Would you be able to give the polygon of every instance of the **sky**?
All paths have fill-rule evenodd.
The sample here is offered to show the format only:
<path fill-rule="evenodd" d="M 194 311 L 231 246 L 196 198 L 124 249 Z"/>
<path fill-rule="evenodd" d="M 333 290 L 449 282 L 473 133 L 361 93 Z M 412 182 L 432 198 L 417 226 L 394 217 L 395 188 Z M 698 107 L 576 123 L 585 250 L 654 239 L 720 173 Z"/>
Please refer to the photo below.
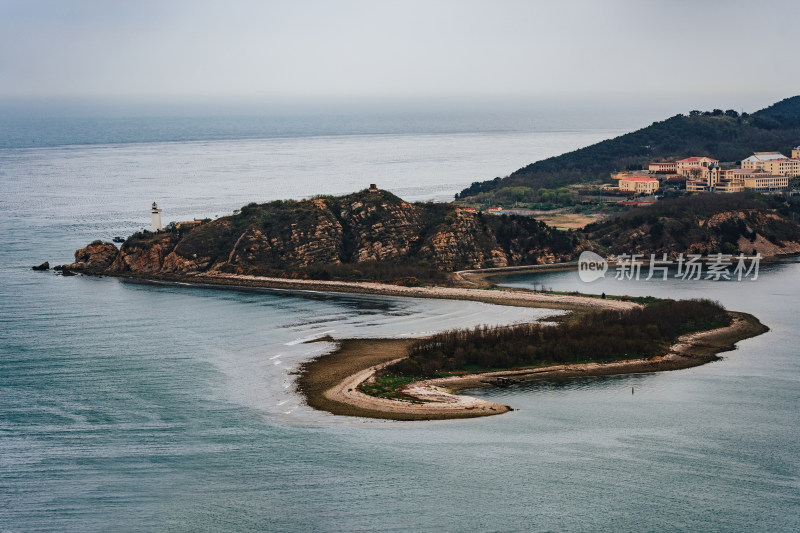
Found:
<path fill-rule="evenodd" d="M 800 92 L 800 70 L 797 66 L 799 2 L 795 0 L 742 1 L 738 0 L 559 0 L 555 1 L 481 0 L 327 0 L 255 1 L 151 0 L 0 0 L 0 99 L 67 99 L 268 101 L 282 99 L 388 99 L 561 98 L 611 95 L 718 100 L 720 105 L 762 101 L 766 104 Z"/>

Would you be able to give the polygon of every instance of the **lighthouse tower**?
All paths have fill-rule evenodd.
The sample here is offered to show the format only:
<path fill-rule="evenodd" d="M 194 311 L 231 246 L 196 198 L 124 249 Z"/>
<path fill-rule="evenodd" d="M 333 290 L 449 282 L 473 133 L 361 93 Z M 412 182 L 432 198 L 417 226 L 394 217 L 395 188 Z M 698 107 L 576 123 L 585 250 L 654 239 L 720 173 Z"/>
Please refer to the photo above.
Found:
<path fill-rule="evenodd" d="M 163 229 L 161 219 L 161 212 L 162 210 L 158 207 L 156 202 L 153 202 L 151 210 L 151 230 L 154 232 L 162 231 Z"/>

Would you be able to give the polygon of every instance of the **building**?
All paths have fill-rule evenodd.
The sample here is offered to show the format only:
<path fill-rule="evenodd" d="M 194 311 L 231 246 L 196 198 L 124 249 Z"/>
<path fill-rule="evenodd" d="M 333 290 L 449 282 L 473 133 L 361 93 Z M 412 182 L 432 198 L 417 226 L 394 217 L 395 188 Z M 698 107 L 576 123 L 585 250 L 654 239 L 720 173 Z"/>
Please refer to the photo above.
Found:
<path fill-rule="evenodd" d="M 744 180 L 727 180 L 723 179 L 715 186 L 715 191 L 721 193 L 732 193 L 743 192 L 745 189 Z"/>
<path fill-rule="evenodd" d="M 778 152 L 756 152 L 751 156 L 741 161 L 741 169 L 751 169 L 764 170 L 764 162 L 776 159 L 786 159 L 786 156 Z"/>
<path fill-rule="evenodd" d="M 741 192 L 745 190 L 745 178 L 762 177 L 766 177 L 770 175 L 763 171 L 755 169 L 725 169 L 720 171 L 720 179 L 715 189 L 718 192 L 726 192 L 730 193 L 737 192 Z"/>
<path fill-rule="evenodd" d="M 638 194 L 652 194 L 661 187 L 659 181 L 653 178 L 633 176 L 620 179 L 619 182 L 619 189 L 622 191 L 630 192 Z"/>
<path fill-rule="evenodd" d="M 701 172 L 715 166 L 718 168 L 719 164 L 718 160 L 706 157 L 699 157 L 695 156 L 679 160 L 676 163 L 676 172 L 687 177 L 688 177 L 694 173 Z"/>
<path fill-rule="evenodd" d="M 370 184 L 369 188 L 369 192 L 378 192 L 378 189 L 376 184 Z"/>
<path fill-rule="evenodd" d="M 791 157 L 795 159 L 800 159 L 800 146 L 796 146 L 798 147 L 793 148 Z"/>
<path fill-rule="evenodd" d="M 677 173 L 677 162 L 654 162 L 649 164 L 648 169 L 650 173 L 659 174 L 673 174 Z"/>
<path fill-rule="evenodd" d="M 687 192 L 707 192 L 712 191 L 722 193 L 730 193 L 741 192 L 745 190 L 770 191 L 788 187 L 788 177 L 776 176 L 762 170 L 754 169 L 734 169 L 720 170 L 718 179 L 712 183 L 704 179 L 687 179 L 686 186 Z"/>
<path fill-rule="evenodd" d="M 153 202 L 151 209 L 151 232 L 158 232 L 163 230 L 161 219 L 161 214 L 162 210 L 158 207 L 156 202 Z"/>
<path fill-rule="evenodd" d="M 500 206 L 491 206 L 486 210 L 490 213 L 499 213 L 503 211 L 503 208 Z"/>
<path fill-rule="evenodd" d="M 777 176 L 800 177 L 800 159 L 796 158 L 781 158 L 777 159 L 771 159 L 763 162 L 763 166 L 762 167 L 764 171 Z"/>
<path fill-rule="evenodd" d="M 789 178 L 785 176 L 761 175 L 760 176 L 746 177 L 744 180 L 744 185 L 746 189 L 760 192 L 787 189 L 789 184 Z"/>
<path fill-rule="evenodd" d="M 711 190 L 706 180 L 699 179 L 686 179 L 686 192 L 705 192 Z"/>

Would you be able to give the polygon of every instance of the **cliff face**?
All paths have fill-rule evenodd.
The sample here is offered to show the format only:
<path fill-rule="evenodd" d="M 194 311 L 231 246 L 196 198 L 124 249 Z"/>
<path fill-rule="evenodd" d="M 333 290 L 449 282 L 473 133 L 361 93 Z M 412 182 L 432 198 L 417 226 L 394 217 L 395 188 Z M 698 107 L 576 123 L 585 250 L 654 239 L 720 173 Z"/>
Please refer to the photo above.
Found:
<path fill-rule="evenodd" d="M 65 265 L 66 269 L 95 273 L 101 273 L 109 269 L 119 255 L 119 251 L 114 244 L 98 240 L 91 243 L 84 248 L 79 249 L 74 253 L 75 262 L 69 265 Z"/>
<path fill-rule="evenodd" d="M 94 244 L 79 252 L 74 269 L 95 272 L 145 274 L 187 274 L 212 271 L 317 277 L 353 275 L 380 279 L 427 276 L 431 273 L 458 269 L 542 263 L 569 259 L 574 251 L 574 237 L 555 231 L 534 220 L 489 216 L 468 212 L 447 204 L 410 204 L 385 191 L 362 191 L 347 196 L 318 198 L 301 201 L 281 201 L 264 204 L 250 204 L 231 216 L 212 221 L 185 232 L 133 235 L 119 250 L 105 242 L 100 249 Z"/>
<path fill-rule="evenodd" d="M 765 199 L 750 195 L 703 195 L 667 202 L 660 202 L 654 206 L 629 213 L 617 219 L 587 227 L 588 235 L 601 248 L 615 254 L 666 254 L 672 258 L 689 253 L 706 255 L 720 253 L 753 255 L 759 252 L 763 257 L 800 252 L 800 227 L 786 215 L 791 206 L 782 204 L 777 199 Z"/>

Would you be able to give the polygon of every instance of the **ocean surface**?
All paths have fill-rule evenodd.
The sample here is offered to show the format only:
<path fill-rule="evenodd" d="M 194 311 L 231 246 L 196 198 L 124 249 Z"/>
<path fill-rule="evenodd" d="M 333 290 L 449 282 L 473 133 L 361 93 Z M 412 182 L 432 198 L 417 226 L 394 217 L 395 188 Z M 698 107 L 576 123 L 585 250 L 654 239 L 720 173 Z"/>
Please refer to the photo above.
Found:
<path fill-rule="evenodd" d="M 516 287 L 542 283 L 555 289 L 718 299 L 731 308 L 756 314 L 772 331 L 743 343 L 720 362 L 676 372 L 547 383 L 473 392 L 514 406 L 516 412 L 484 419 L 436 422 L 390 422 L 331 416 L 308 408 L 294 391 L 294 372 L 300 363 L 332 349 L 330 342 L 304 343 L 319 337 L 412 336 L 449 328 L 540 319 L 553 312 L 462 302 L 270 291 L 240 291 L 129 282 L 111 278 L 64 277 L 29 270 L 34 263 L 69 263 L 74 250 L 95 239 L 128 234 L 149 224 L 148 204 L 158 201 L 166 221 L 223 215 L 250 202 L 348 192 L 376 183 L 408 200 L 446 200 L 473 181 L 504 175 L 534 160 L 561 153 L 646 124 L 635 121 L 600 130 L 597 115 L 562 129 L 534 119 L 496 124 L 399 121 L 366 128 L 351 121 L 306 126 L 218 123 L 212 119 L 127 121 L 128 127 L 102 119 L 17 120 L 0 147 L 0 528 L 1 532 L 74 531 L 784 531 L 800 530 L 800 337 L 795 318 L 800 310 L 799 264 L 791 260 L 763 267 L 758 280 L 738 282 L 641 281 L 580 283 L 576 273 L 508 277 L 503 282 Z"/>

